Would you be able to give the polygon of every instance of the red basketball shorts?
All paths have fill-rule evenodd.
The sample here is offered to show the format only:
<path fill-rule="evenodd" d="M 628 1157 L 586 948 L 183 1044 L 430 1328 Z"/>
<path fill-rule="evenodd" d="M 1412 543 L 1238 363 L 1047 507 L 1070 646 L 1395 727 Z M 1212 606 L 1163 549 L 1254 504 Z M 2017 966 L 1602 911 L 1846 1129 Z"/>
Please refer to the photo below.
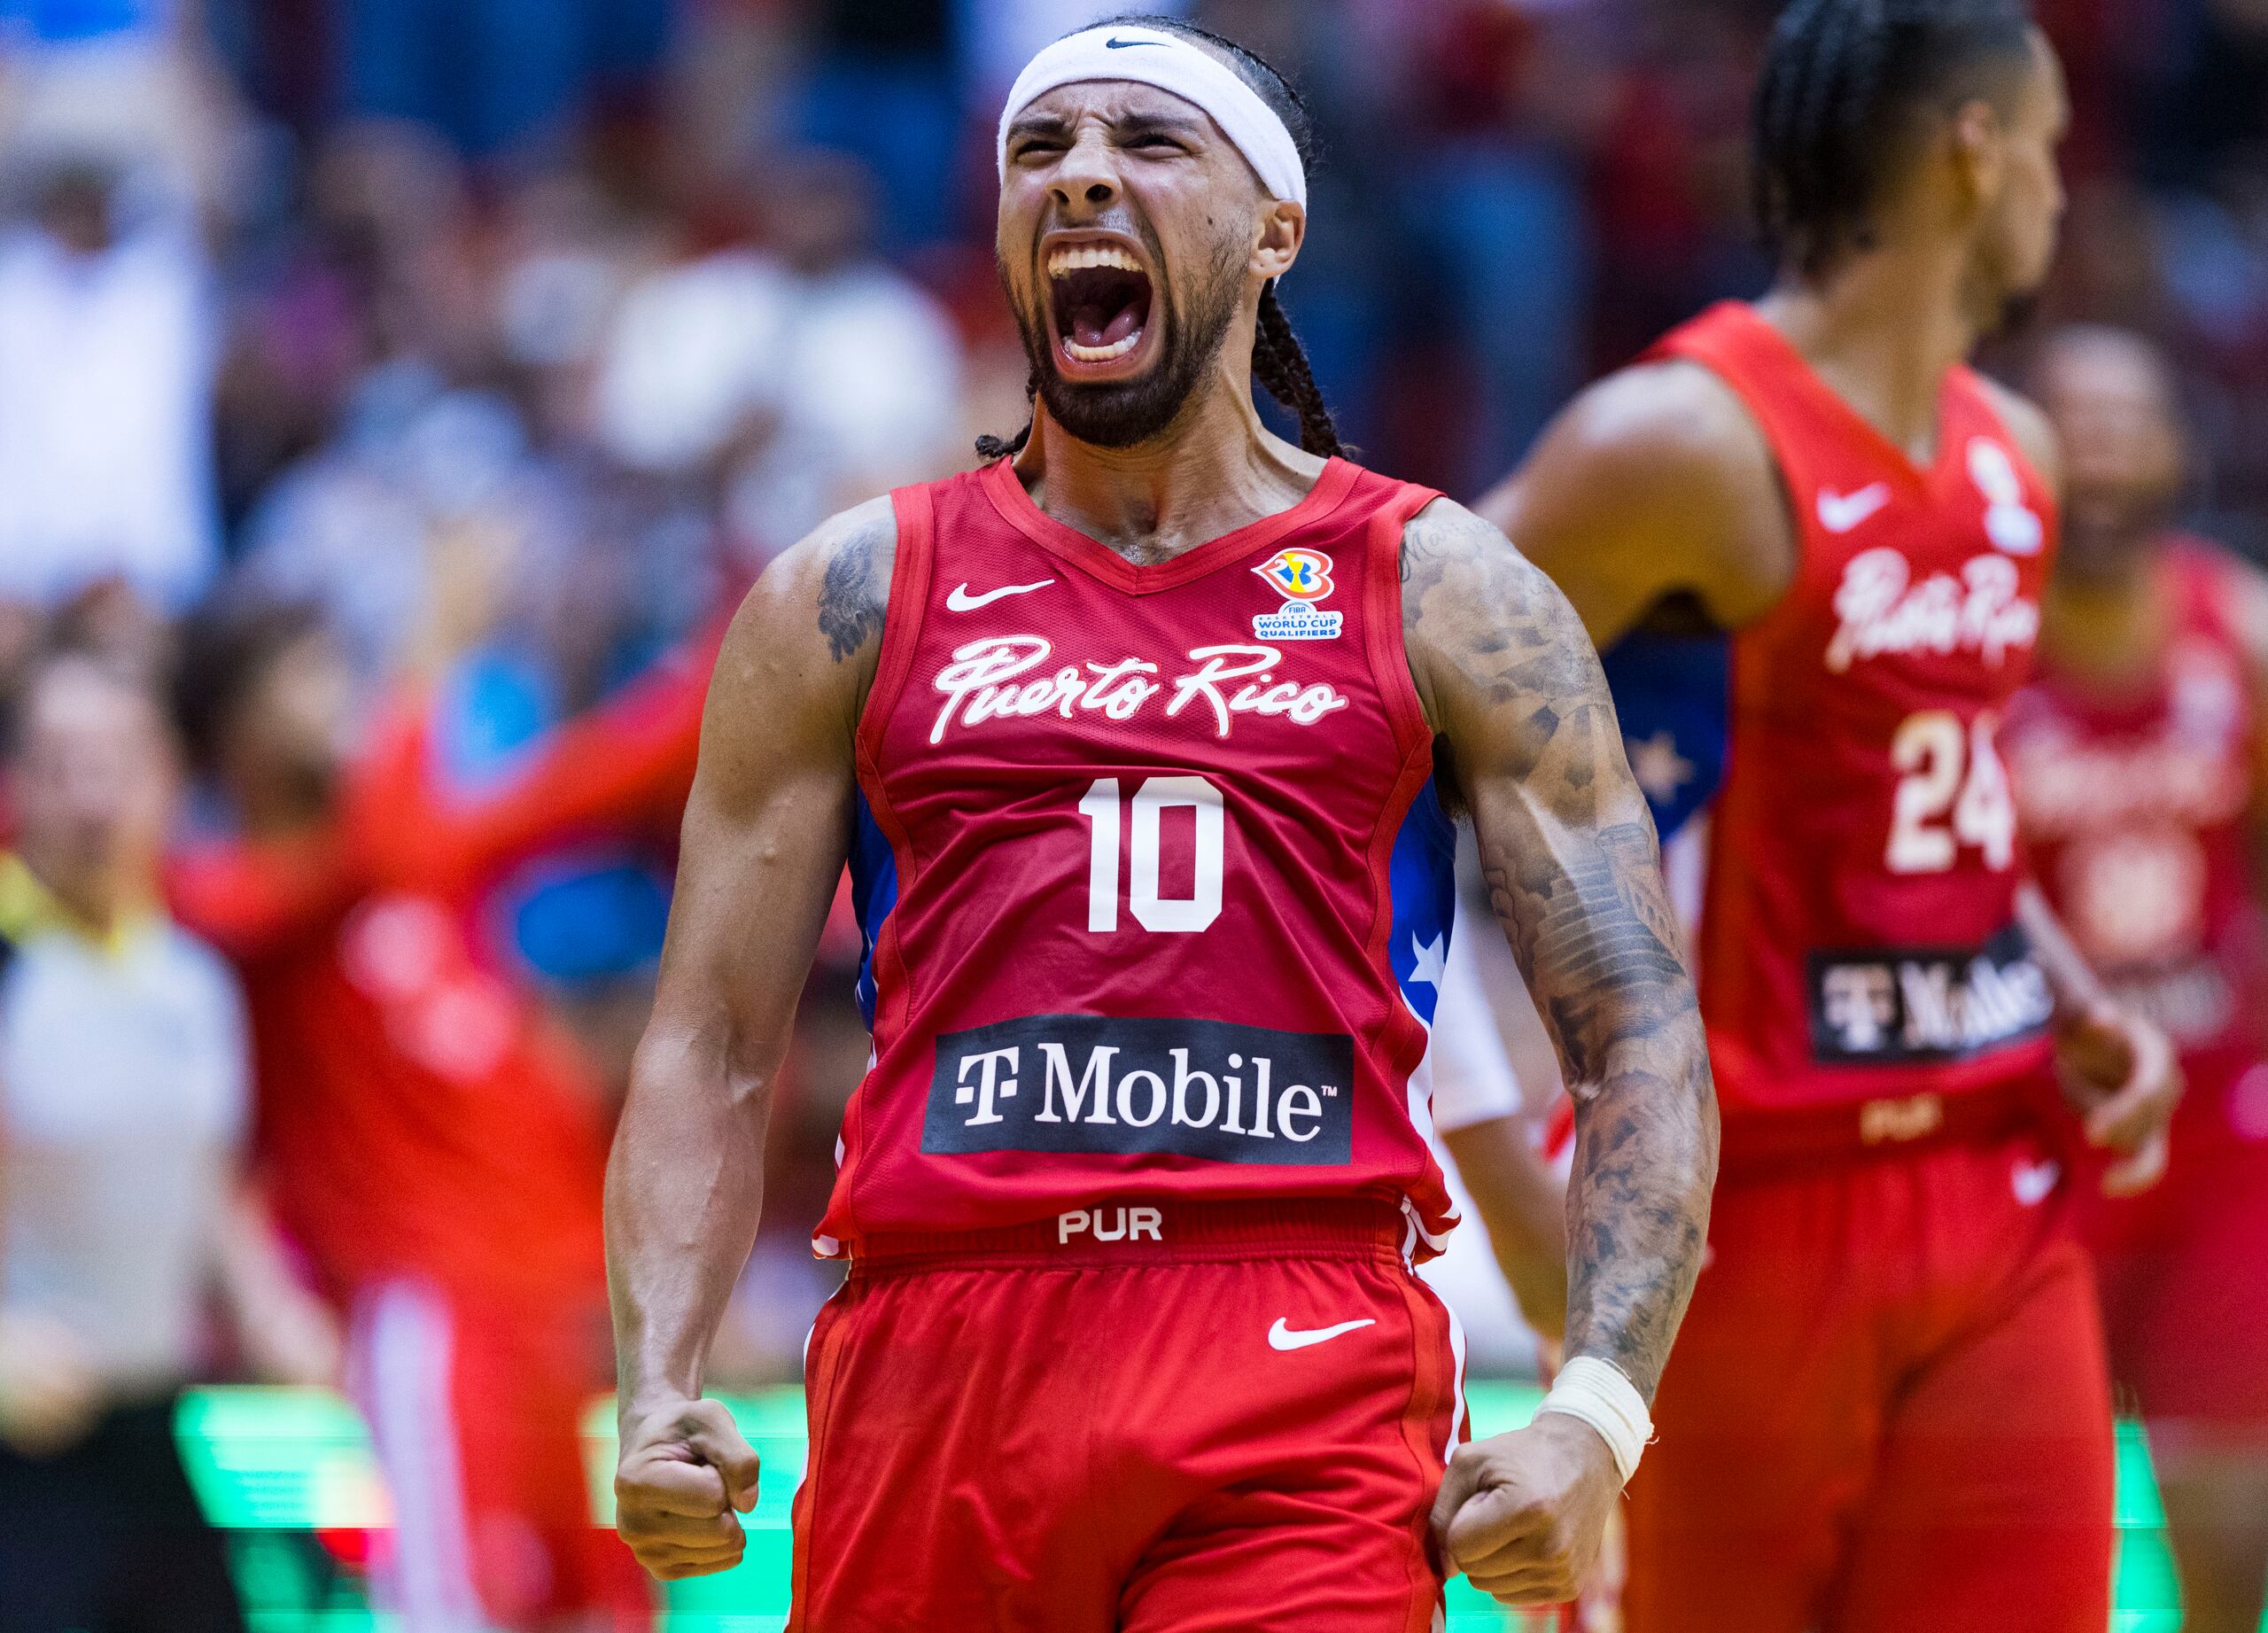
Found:
<path fill-rule="evenodd" d="M 1708 1257 L 1653 1409 L 1658 1435 L 1630 1489 L 1629 1633 L 2098 1633 L 2109 1626 L 2115 1467 L 2110 1406 L 2091 1269 L 2070 1220 L 2070 1186 L 2051 1154 L 2027 1135 L 1814 1165 L 1782 1178 L 1729 1178 L 1715 1194 Z"/>
<path fill-rule="evenodd" d="M 2268 1446 L 2268 1064 L 2227 1055 L 2186 1061 L 2189 1086 L 2175 1125 L 2169 1171 L 2154 1189 L 2132 1199 L 2087 1199 L 2085 1233 L 2096 1252 L 2114 1379 L 2134 1395 L 2160 1455 Z"/>
<path fill-rule="evenodd" d="M 1371 1203 L 1185 1204 L 1110 1201 L 1031 1228 L 874 1244 L 816 1323 L 806 1361 L 811 1456 L 796 1507 L 793 1633 L 1428 1633 L 1442 1598 L 1428 1514 L 1462 1416 L 1452 1318 L 1403 1262 L 1399 1210 Z"/>

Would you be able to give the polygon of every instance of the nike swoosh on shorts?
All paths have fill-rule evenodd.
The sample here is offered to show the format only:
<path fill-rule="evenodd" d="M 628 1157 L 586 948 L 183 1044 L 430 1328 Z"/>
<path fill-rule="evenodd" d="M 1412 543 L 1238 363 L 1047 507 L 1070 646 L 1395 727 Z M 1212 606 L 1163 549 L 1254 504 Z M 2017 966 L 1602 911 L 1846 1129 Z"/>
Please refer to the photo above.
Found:
<path fill-rule="evenodd" d="M 1356 1329 L 1375 1325 L 1375 1318 L 1359 1318 L 1321 1328 L 1309 1330 L 1289 1329 L 1286 1318 L 1278 1317 L 1268 1333 L 1268 1342 L 1272 1349 L 1281 1351 L 1291 1351 L 1324 1342 Z"/>

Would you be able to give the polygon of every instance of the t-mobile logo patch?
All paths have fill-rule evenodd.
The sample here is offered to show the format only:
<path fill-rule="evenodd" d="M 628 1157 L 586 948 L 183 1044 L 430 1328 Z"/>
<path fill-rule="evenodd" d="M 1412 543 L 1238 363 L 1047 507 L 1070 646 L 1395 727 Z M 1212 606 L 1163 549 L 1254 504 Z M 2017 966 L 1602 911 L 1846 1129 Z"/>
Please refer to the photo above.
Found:
<path fill-rule="evenodd" d="M 1273 1165 L 1337 1165 L 1351 1158 L 1353 1041 L 1348 1035 L 1297 1033 L 1208 1021 L 1062 1015 L 1029 1016 L 940 1036 L 920 1148 L 935 1155 L 1000 1151 L 1178 1155 L 1216 1161 Z"/>
<path fill-rule="evenodd" d="M 1978 947 L 1891 948 L 1812 953 L 1807 959 L 1813 1053 L 1820 1062 L 1863 1064 L 1963 1059 L 2041 1033 L 2053 1017 L 2052 994 L 2020 929 L 2012 925 Z"/>

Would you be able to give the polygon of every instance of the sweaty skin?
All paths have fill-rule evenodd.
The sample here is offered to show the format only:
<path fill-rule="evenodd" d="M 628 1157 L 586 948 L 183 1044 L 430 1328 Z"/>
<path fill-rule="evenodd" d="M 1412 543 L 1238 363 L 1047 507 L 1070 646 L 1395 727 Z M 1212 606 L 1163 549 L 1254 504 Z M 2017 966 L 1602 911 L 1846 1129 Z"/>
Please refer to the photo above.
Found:
<path fill-rule="evenodd" d="M 897 533 L 890 504 L 882 498 L 835 517 L 773 564 L 749 595 L 727 631 L 711 685 L 653 1014 L 637 1054 L 607 1178 L 606 1235 L 620 1376 L 618 1527 L 643 1565 L 665 1581 L 731 1567 L 746 1542 L 736 1517 L 754 1504 L 758 1461 L 720 1404 L 702 1397 L 703 1361 L 756 1233 L 762 1206 L 764 1149 L 773 1085 L 791 1040 L 796 1008 L 845 858 L 854 795 L 853 734 L 874 676 Z"/>
<path fill-rule="evenodd" d="M 721 1405 L 701 1397 L 703 1357 L 757 1227 L 765 1119 L 804 980 L 846 854 L 854 794 L 854 727 L 874 680 L 896 546 L 892 509 L 879 500 L 839 516 L 772 564 L 726 634 L 710 696 L 654 1016 L 640 1050 L 608 1179 L 608 1240 L 620 1367 L 619 1526 L 642 1562 L 664 1578 L 725 1569 L 740 1559 L 757 1461 Z M 1571 1350 L 1615 1362 L 1651 1395 L 1697 1268 L 1714 1166 L 1716 1118 L 1697 1008 L 1672 933 L 1650 819 L 1627 766 L 1598 661 L 1567 603 L 1492 526 L 1442 501 L 1411 522 L 1403 538 L 1405 631 L 1413 676 L 1488 862 L 1495 907 L 1554 1028 L 1582 1106 L 1571 1213 Z M 1165 432 L 1107 448 L 1069 436 L 1042 401 L 1016 471 L 1040 508 L 1136 563 L 1155 564 L 1297 502 L 1320 476 L 1324 461 L 1270 434 L 1254 408 L 1250 365 L 1260 290 L 1295 259 L 1306 222 L 1298 205 L 1264 198 L 1234 147 L 1177 98 L 1139 85 L 1068 85 L 1036 102 L 1014 128 L 1000 214 L 1001 279 L 1028 331 L 1044 330 L 1044 256 L 1052 236 L 1107 237 L 1156 271 L 1153 323 L 1203 309 L 1207 280 L 1233 274 L 1242 289 L 1220 347 Z M 1508 1601 L 1564 1599 L 1595 1553 L 1620 1481 L 1604 1440 L 1575 1418 L 1552 1416 L 1459 1452 L 1433 1515 L 1450 1561 Z M 1173 346 L 1170 329 L 1094 376 L 1107 385 Z"/>

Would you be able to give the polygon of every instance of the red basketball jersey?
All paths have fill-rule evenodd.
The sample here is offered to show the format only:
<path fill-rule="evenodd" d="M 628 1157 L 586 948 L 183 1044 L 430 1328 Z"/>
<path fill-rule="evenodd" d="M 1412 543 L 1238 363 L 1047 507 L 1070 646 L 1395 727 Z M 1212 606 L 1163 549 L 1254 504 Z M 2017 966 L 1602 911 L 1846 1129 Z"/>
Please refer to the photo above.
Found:
<path fill-rule="evenodd" d="M 1995 739 L 2006 706 L 2028 673 L 2054 533 L 2052 501 L 1970 370 L 1949 370 L 1940 393 L 1935 461 L 1921 469 L 1822 383 L 1788 341 L 1744 305 L 1723 304 L 1670 334 L 1653 354 L 1699 362 L 1736 391 L 1769 442 L 1795 522 L 1799 561 L 1786 595 L 1766 618 L 1733 637 L 1727 771 L 1713 813 L 1697 959 L 1716 1081 L 1731 1139 L 1744 1119 L 1784 1110 L 1857 1108 L 1866 1139 L 1902 1139 L 1933 1129 L 1946 1097 L 2021 1081 L 2046 1065 L 2051 994 L 2013 916 L 2018 861 L 2014 805 Z"/>
<path fill-rule="evenodd" d="M 1397 557 L 1403 525 L 1436 495 L 1333 461 L 1301 503 L 1157 566 L 1137 566 L 1038 509 L 1006 463 L 893 495 L 899 538 L 877 676 L 859 727 L 852 889 L 868 946 L 862 982 L 875 1060 L 845 1112 L 836 1186 L 819 1233 L 820 1252 L 852 1251 L 873 1233 L 966 1231 L 1044 1218 L 1107 1197 L 1381 1196 L 1404 1203 L 1421 1253 L 1454 1222 L 1426 1139 L 1420 1066 L 1453 908 L 1453 835 L 1432 785 L 1431 737 L 1404 659 Z"/>
<path fill-rule="evenodd" d="M 2046 667 L 2016 702 L 2007 735 L 2023 832 L 2034 869 L 2077 944 L 2119 997 L 2162 1027 L 2187 1054 L 2232 1050 L 2249 1061 L 2263 1038 L 2256 1006 L 2268 992 L 2268 950 L 2253 891 L 2247 814 L 2255 795 L 2252 755 L 2257 726 L 2243 649 L 2225 618 L 2231 564 L 2209 547 L 2186 540 L 2168 548 L 2158 569 L 2177 612 L 2172 635 L 2146 677 L 2117 696 Z"/>

